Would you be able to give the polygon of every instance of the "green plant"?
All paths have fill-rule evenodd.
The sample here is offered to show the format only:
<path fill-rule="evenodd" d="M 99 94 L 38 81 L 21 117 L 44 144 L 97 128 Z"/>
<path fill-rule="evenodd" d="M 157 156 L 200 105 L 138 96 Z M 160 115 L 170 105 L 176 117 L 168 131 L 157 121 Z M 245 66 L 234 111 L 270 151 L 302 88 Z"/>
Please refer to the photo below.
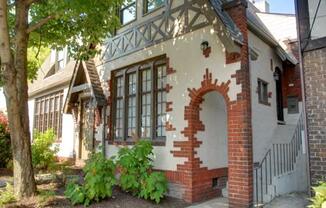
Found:
<path fill-rule="evenodd" d="M 326 182 L 322 182 L 318 185 L 320 186 L 313 187 L 314 193 L 315 191 L 315 196 L 310 199 L 310 201 L 313 203 L 307 207 L 312 208 L 326 208 Z"/>
<path fill-rule="evenodd" d="M 155 172 L 151 172 L 153 167 L 153 163 L 152 159 L 154 154 L 153 153 L 153 147 L 150 141 L 146 140 L 140 140 L 131 148 L 125 147 L 119 150 L 117 161 L 117 165 L 120 169 L 121 174 L 119 183 L 121 187 L 124 191 L 131 192 L 132 194 L 142 198 L 154 200 L 159 203 L 161 199 L 167 191 L 167 181 L 165 176 L 163 173 Z"/>
<path fill-rule="evenodd" d="M 79 185 L 73 182 L 68 184 L 65 192 L 65 196 L 70 199 L 73 205 L 78 204 L 83 204 L 87 206 L 93 201 L 97 202 L 105 198 L 113 196 L 112 195 L 113 186 L 116 185 L 115 172 L 115 166 L 114 162 L 110 159 L 106 159 L 101 153 L 97 153 L 92 155 L 90 159 L 88 160 L 84 169 L 83 170 L 85 174 L 84 183 L 83 185 Z"/>
<path fill-rule="evenodd" d="M 5 190 L 1 191 L 0 189 L 0 207 L 1 207 L 6 204 L 11 203 L 16 201 L 16 198 L 15 198 L 12 185 L 11 186 L 8 182 L 7 184 Z"/>
<path fill-rule="evenodd" d="M 139 196 L 144 198 L 153 200 L 157 203 L 161 202 L 160 201 L 164 196 L 164 195 L 167 191 L 167 180 L 163 172 L 152 172 L 146 177 L 141 186 L 141 190 L 139 194 Z"/>
<path fill-rule="evenodd" d="M 10 138 L 10 133 L 8 127 L 8 121 L 5 115 L 1 112 L 0 113 L 0 168 L 6 168 L 12 159 L 11 143 Z"/>
<path fill-rule="evenodd" d="M 58 147 L 54 145 L 56 139 L 56 135 L 52 129 L 50 129 L 43 133 L 35 132 L 33 141 L 32 146 L 32 159 L 33 167 L 39 169 L 43 169 L 47 170 L 53 168 L 55 165 L 55 156 L 58 151 Z"/>

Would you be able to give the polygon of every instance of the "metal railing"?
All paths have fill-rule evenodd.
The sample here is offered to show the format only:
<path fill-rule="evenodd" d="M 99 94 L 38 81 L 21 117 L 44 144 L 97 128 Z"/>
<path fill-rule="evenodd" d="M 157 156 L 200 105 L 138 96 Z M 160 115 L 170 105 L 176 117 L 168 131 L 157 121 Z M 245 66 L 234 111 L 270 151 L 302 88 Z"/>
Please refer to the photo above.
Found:
<path fill-rule="evenodd" d="M 304 125 L 303 114 L 301 114 L 297 124 L 292 138 L 289 143 L 285 143 L 273 144 L 271 148 L 267 151 L 260 163 L 254 163 L 254 199 L 255 207 L 259 207 L 263 206 L 264 202 L 264 197 L 267 197 L 270 191 L 269 186 L 273 184 L 273 177 L 277 177 L 290 172 L 294 170 L 298 155 L 299 155 L 302 144 L 301 135 Z"/>

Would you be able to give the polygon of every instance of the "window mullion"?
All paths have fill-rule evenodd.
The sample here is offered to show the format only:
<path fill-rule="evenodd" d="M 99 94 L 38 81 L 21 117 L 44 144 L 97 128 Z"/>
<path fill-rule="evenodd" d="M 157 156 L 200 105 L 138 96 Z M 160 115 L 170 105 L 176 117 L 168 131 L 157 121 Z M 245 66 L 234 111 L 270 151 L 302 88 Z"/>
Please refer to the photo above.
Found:
<path fill-rule="evenodd" d="M 123 106 L 122 119 L 123 117 L 123 138 L 122 138 L 125 142 L 127 139 L 127 129 L 128 131 L 127 127 L 126 129 L 128 120 L 127 114 L 126 111 L 127 113 L 127 96 L 128 90 L 127 92 L 127 87 L 126 87 L 128 83 L 127 80 L 128 82 L 126 72 L 126 70 L 123 75 L 123 79 L 124 83 L 123 86 L 123 94 L 124 92 L 122 100 Z"/>
<path fill-rule="evenodd" d="M 140 132 L 141 132 L 140 128 L 141 118 L 140 114 L 141 110 L 140 105 L 141 104 L 140 99 L 141 96 L 139 95 L 141 91 L 140 82 L 141 84 L 140 80 L 140 76 L 139 67 L 136 72 L 136 110 L 135 108 L 136 112 L 136 133 L 137 137 L 140 137 Z"/>
<path fill-rule="evenodd" d="M 155 70 L 154 61 L 151 65 L 151 75 L 152 80 L 151 85 L 152 83 L 151 96 L 152 103 L 151 108 L 151 127 L 152 125 L 151 132 L 152 140 L 156 139 L 155 138 L 156 122 L 156 116 L 155 112 L 156 104 L 155 94 L 156 90 L 156 81 L 155 77 L 156 73 Z"/>

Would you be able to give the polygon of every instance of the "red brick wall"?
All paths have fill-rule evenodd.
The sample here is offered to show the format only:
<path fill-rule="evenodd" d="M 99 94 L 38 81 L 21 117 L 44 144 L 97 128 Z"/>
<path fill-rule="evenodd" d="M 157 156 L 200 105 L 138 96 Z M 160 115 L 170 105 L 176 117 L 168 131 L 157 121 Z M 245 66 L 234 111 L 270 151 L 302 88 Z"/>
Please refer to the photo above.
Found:
<path fill-rule="evenodd" d="M 253 203 L 253 168 L 252 137 L 251 114 L 250 85 L 249 60 L 248 47 L 248 34 L 246 10 L 246 0 L 235 0 L 226 5 L 224 9 L 225 9 L 242 32 L 244 40 L 241 49 L 241 69 L 236 74 L 237 84 L 241 84 L 242 88 L 242 92 L 238 96 L 237 101 L 230 103 L 230 110 L 228 115 L 229 123 L 228 131 L 229 135 L 228 153 L 229 167 L 228 165 L 229 171 L 229 207 L 233 208 L 251 207 Z"/>
<path fill-rule="evenodd" d="M 326 83 L 326 47 L 321 49 L 315 50 L 304 53 L 304 73 L 306 104 L 307 123 L 308 129 L 309 152 L 310 160 L 310 169 L 311 181 L 314 186 L 320 181 L 326 181 L 326 112 Z"/>
<path fill-rule="evenodd" d="M 218 177 L 223 177 L 227 176 L 226 171 L 216 171 L 210 170 L 206 167 L 201 167 L 202 161 L 196 155 L 196 148 L 199 148 L 202 143 L 196 136 L 198 131 L 204 131 L 205 127 L 200 119 L 200 106 L 203 100 L 203 96 L 207 93 L 213 91 L 219 92 L 224 98 L 227 104 L 229 102 L 228 93 L 230 81 L 219 84 L 217 80 L 212 78 L 212 74 L 207 69 L 202 81 L 200 89 L 192 89 L 188 88 L 189 96 L 191 100 L 188 106 L 185 106 L 184 119 L 188 121 L 188 125 L 181 133 L 189 140 L 185 141 L 175 141 L 173 146 L 180 149 L 178 150 L 171 151 L 174 157 L 184 157 L 188 160 L 183 164 L 177 165 L 177 171 L 183 173 L 183 183 L 185 186 L 185 194 L 183 198 L 188 202 L 195 202 L 204 200 L 221 194 L 221 189 L 212 189 L 212 179 Z"/>
<path fill-rule="evenodd" d="M 302 98 L 301 83 L 300 72 L 300 66 L 299 64 L 295 65 L 287 63 L 283 63 L 282 85 L 283 103 L 283 107 L 285 107 L 286 108 L 288 104 L 287 101 L 288 96 L 297 96 L 301 102 Z M 287 44 L 291 51 L 297 59 L 298 60 L 299 60 L 298 47 L 298 42 L 289 42 Z"/>

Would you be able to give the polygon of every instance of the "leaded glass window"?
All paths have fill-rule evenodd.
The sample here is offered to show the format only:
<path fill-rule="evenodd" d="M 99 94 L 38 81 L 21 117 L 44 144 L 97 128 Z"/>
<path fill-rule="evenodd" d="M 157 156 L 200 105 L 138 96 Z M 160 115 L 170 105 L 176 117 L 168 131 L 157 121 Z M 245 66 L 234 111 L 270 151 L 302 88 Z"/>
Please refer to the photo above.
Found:
<path fill-rule="evenodd" d="M 63 91 L 60 91 L 41 97 L 35 99 L 34 118 L 34 130 L 38 131 L 39 132 L 44 132 L 51 128 L 52 129 L 53 129 L 57 137 L 57 139 L 61 138 L 62 134 L 62 121 L 63 99 Z"/>
<path fill-rule="evenodd" d="M 113 115 L 113 139 L 118 140 L 131 140 L 135 137 L 147 138 L 154 140 L 164 140 L 166 135 L 165 131 L 166 115 L 166 68 L 165 59 L 157 59 L 132 66 L 119 70 L 113 71 L 114 83 L 113 89 L 114 95 L 114 101 L 112 109 Z M 126 89 L 122 87 L 126 85 Z"/>

